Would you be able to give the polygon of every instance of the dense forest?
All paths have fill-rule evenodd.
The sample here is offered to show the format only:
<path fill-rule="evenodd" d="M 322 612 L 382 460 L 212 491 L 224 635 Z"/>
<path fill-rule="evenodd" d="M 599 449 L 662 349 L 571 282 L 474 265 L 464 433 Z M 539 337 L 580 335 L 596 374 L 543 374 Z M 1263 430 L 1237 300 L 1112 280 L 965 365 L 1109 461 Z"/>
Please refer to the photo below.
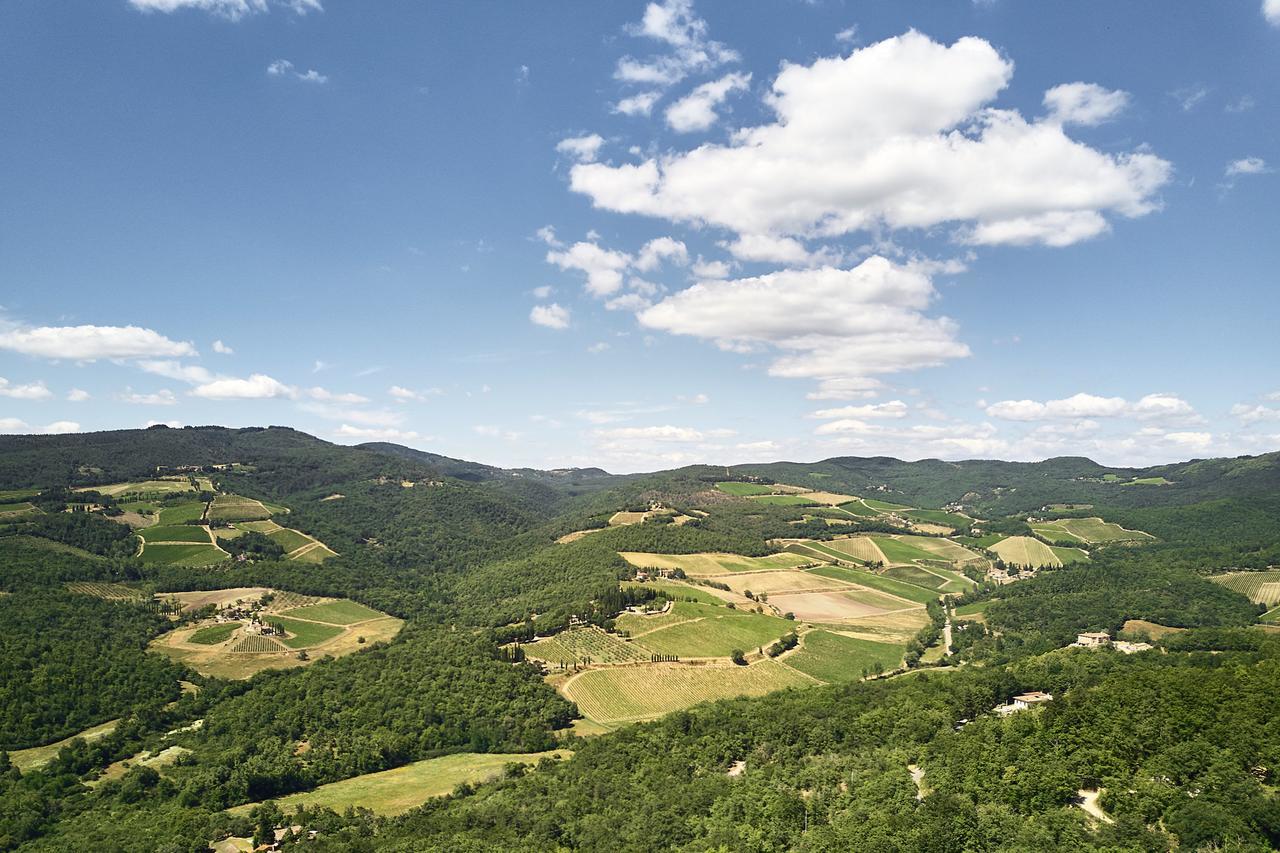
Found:
<path fill-rule="evenodd" d="M 959 502 L 990 514 L 988 529 L 1028 530 L 1024 518 L 1048 502 L 1087 502 L 1091 512 L 1158 537 L 1151 545 L 1096 547 L 1089 560 L 1004 586 L 981 584 L 958 602 L 984 605 L 985 620 L 956 626 L 953 654 L 909 675 L 714 703 L 584 741 L 565 729 L 578 713 L 528 662 L 509 663 L 500 643 L 561 630 L 575 620 L 606 625 L 635 595 L 618 589 L 635 571 L 617 552 L 770 554 L 777 537 L 831 538 L 820 510 L 733 500 L 712 488 L 726 469 L 702 467 L 616 478 L 595 469 L 520 473 L 382 445 L 343 449 L 285 428 L 158 430 L 0 440 L 0 489 L 44 488 L 48 511 L 9 519 L 0 531 L 0 751 L 43 745 L 107 720 L 121 720 L 115 732 L 92 743 L 76 741 L 43 767 L 20 771 L 0 752 L 0 849 L 204 850 L 210 839 L 286 822 L 269 807 L 239 818 L 221 810 L 452 752 L 532 752 L 567 744 L 577 754 L 439 799 L 396 819 L 312 810 L 296 820 L 319 833 L 309 849 L 1067 850 L 1268 849 L 1280 842 L 1280 810 L 1274 793 L 1280 672 L 1280 640 L 1252 626 L 1262 609 L 1204 576 L 1229 567 L 1260 569 L 1280 562 L 1280 504 L 1275 457 L 1199 462 L 1138 472 L 1083 461 L 947 463 L 844 459 L 735 468 L 730 475 L 808 484 L 936 508 Z M 304 594 L 346 597 L 409 621 L 397 638 L 348 656 L 232 682 L 203 676 L 144 649 L 174 624 L 158 605 L 71 594 L 65 583 L 123 581 L 142 593 L 264 585 Z M 283 560 L 257 536 L 246 536 L 240 549 L 248 559 L 199 568 L 139 562 L 127 527 L 100 514 L 61 512 L 66 488 L 98 486 L 186 465 L 229 465 L 211 472 L 222 489 L 288 506 L 290 525 L 322 539 L 341 555 L 316 565 Z M 1160 650 L 1129 657 L 1064 649 L 1080 631 L 1116 631 L 1133 618 L 1187 631 L 1158 639 Z M 162 773 L 142 766 L 89 788 L 110 762 L 175 743 L 190 751 Z M 618 509 L 644 509 L 651 502 L 709 513 L 678 526 L 666 518 L 601 530 Z M 1051 690 L 1056 700 L 1042 710 L 1001 719 L 988 711 L 1022 690 Z M 1079 789 L 1097 789 L 1113 823 L 1097 823 L 1072 803 Z M 1102 479 L 1164 476 L 1172 485 L 1120 487 Z M 842 524 L 840 532 L 893 530 L 875 520 Z M 566 532 L 599 530 L 570 544 L 555 544 Z M 934 604 L 931 639 L 946 615 Z M 919 789 L 908 767 L 924 770 Z"/>

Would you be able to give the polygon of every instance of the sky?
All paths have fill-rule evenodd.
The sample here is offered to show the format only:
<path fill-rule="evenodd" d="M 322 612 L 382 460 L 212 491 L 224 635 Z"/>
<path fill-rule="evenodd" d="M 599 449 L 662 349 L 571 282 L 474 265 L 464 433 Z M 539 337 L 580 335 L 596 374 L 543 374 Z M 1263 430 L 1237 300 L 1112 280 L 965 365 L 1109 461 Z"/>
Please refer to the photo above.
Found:
<path fill-rule="evenodd" d="M 0 433 L 52 433 L 176 425 L 288 425 L 343 444 L 382 440 L 507 467 L 601 466 L 614 472 L 839 456 L 1034 460 L 1071 454 L 1129 466 L 1280 450 L 1280 320 L 1276 292 L 1280 255 L 1280 0 L 1195 4 L 1084 2 L 779 0 L 513 3 L 316 0 L 7 0 L 0 20 Z"/>

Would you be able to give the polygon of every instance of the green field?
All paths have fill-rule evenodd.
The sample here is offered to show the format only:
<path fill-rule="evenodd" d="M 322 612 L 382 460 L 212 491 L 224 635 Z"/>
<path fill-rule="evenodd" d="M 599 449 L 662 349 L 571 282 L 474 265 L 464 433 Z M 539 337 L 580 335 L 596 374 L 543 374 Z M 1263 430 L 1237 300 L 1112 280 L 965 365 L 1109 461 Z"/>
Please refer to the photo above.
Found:
<path fill-rule="evenodd" d="M 984 549 L 989 549 L 997 543 L 1007 538 L 1009 538 L 1007 534 L 995 533 L 990 533 L 979 537 L 959 536 L 955 537 L 956 541 L 965 546 Z"/>
<path fill-rule="evenodd" d="M 1133 485 L 1170 485 L 1172 482 L 1161 476 L 1156 477 L 1136 478 L 1122 485 Z"/>
<path fill-rule="evenodd" d="M 263 520 L 269 518 L 272 513 L 265 505 L 255 500 L 235 495 L 217 495 L 208 511 L 208 519 L 213 520 L 219 520 L 232 522 L 238 521 Z"/>
<path fill-rule="evenodd" d="M 1259 621 L 1273 624 L 1279 622 L 1280 622 L 1280 606 L 1278 606 L 1259 617 Z"/>
<path fill-rule="evenodd" d="M 1041 538 L 1051 542 L 1061 541 L 1076 544 L 1087 544 L 1085 540 L 1071 533 L 1063 527 L 1050 523 L 1030 524 L 1032 532 Z"/>
<path fill-rule="evenodd" d="M 120 601 L 128 600 L 133 601 L 139 601 L 147 597 L 145 593 L 135 588 L 116 583 L 102 582 L 72 582 L 65 584 L 68 591 L 79 594 L 89 595 L 107 600 Z"/>
<path fill-rule="evenodd" d="M 778 495 L 766 494 L 762 495 L 752 496 L 751 500 L 772 505 L 791 506 L 816 506 L 821 504 L 802 495 Z"/>
<path fill-rule="evenodd" d="M 334 601 L 308 605 L 285 611 L 282 615 L 339 625 L 348 625 L 385 616 L 385 614 L 350 600 L 343 599 Z"/>
<path fill-rule="evenodd" d="M 876 518 L 881 514 L 859 500 L 840 504 L 838 508 L 853 515 L 863 518 Z"/>
<path fill-rule="evenodd" d="M 272 615 L 265 621 L 281 624 L 293 637 L 279 639 L 290 648 L 297 649 L 313 646 L 324 642 L 337 636 L 343 632 L 342 628 L 335 626 L 313 622 L 299 620 L 277 615 Z"/>
<path fill-rule="evenodd" d="M 903 646 L 849 637 L 823 630 L 816 630 L 805 634 L 799 649 L 785 658 L 786 664 L 802 672 L 827 682 L 840 682 L 860 680 L 865 672 L 872 672 L 878 662 L 885 672 L 901 666 L 904 650 Z"/>
<path fill-rule="evenodd" d="M 846 581 L 896 596 L 916 603 L 925 604 L 940 597 L 936 591 L 867 571 L 859 571 L 836 566 L 820 566 L 806 570 L 811 573 L 838 580 Z"/>
<path fill-rule="evenodd" d="M 6 504 L 23 501 L 36 496 L 40 493 L 40 489 L 30 488 L 22 489 L 0 490 L 0 504 Z"/>
<path fill-rule="evenodd" d="M 594 720 L 606 723 L 650 719 L 706 701 L 742 696 L 756 696 L 787 687 L 813 685 L 811 679 L 776 661 L 766 660 L 748 666 L 716 665 L 655 664 L 650 666 L 604 668 L 586 671 L 568 681 L 561 689 L 568 699 L 577 703 L 582 713 Z"/>
<path fill-rule="evenodd" d="M 955 614 L 957 618 L 969 617 L 984 614 L 993 601 L 989 599 L 960 606 L 955 609 Z"/>
<path fill-rule="evenodd" d="M 11 519 L 34 514 L 40 513 L 39 509 L 29 502 L 0 503 L 0 519 Z"/>
<path fill-rule="evenodd" d="M 1086 562 L 1090 559 L 1083 551 L 1075 548 L 1055 546 L 1050 546 L 1050 549 L 1053 553 L 1063 565 L 1069 565 L 1073 563 Z"/>
<path fill-rule="evenodd" d="M 266 535 L 271 539 L 285 549 L 286 554 L 311 543 L 315 540 L 297 531 L 287 528 L 281 528 Z"/>
<path fill-rule="evenodd" d="M 768 495 L 773 491 L 771 487 L 751 483 L 735 482 L 721 482 L 716 484 L 716 488 L 720 491 L 735 496 Z"/>
<path fill-rule="evenodd" d="M 178 525 L 144 528 L 140 534 L 149 546 L 155 543 L 199 543 L 208 544 L 210 539 L 208 531 L 199 525 Z"/>
<path fill-rule="evenodd" d="M 849 560 L 868 564 L 888 561 L 871 537 L 854 536 L 849 538 L 834 539 L 826 542 L 806 542 L 805 546 L 836 559 Z"/>
<path fill-rule="evenodd" d="M 69 745 L 76 737 L 91 742 L 98 740 L 114 731 L 119 724 L 120 720 L 112 720 L 87 729 L 67 738 L 47 745 L 9 751 L 9 758 L 12 764 L 23 772 L 42 766 L 52 760 L 64 746 Z"/>
<path fill-rule="evenodd" d="M 1046 544 L 1029 536 L 1011 536 L 991 546 L 991 550 L 997 554 L 1004 562 L 1025 567 L 1057 567 L 1063 564 L 1062 558 Z"/>
<path fill-rule="evenodd" d="M 568 749 L 538 753 L 460 753 L 416 762 L 389 770 L 355 777 L 323 785 L 311 791 L 289 795 L 275 800 L 284 812 L 291 813 L 299 806 L 327 808 L 340 813 L 351 807 L 366 808 L 381 816 L 394 816 L 415 808 L 431 798 L 447 795 L 463 783 L 475 785 L 500 775 L 508 764 L 535 764 L 544 758 L 556 759 L 573 755 Z M 232 815 L 247 815 L 257 804 L 251 803 L 228 809 Z"/>
<path fill-rule="evenodd" d="M 716 607 L 717 614 L 694 621 L 688 621 L 645 634 L 636 641 L 658 654 L 672 654 L 684 657 L 728 657 L 734 649 L 750 651 L 770 644 L 793 629 L 795 622 L 774 616 Z"/>
<path fill-rule="evenodd" d="M 941 592 L 942 588 L 950 584 L 949 579 L 938 576 L 917 566 L 894 566 L 884 570 L 884 576 Z"/>
<path fill-rule="evenodd" d="M 750 557 L 725 553 L 706 553 L 679 555 L 638 552 L 618 552 L 629 563 L 641 569 L 682 569 L 690 576 L 709 576 L 749 571 L 760 571 L 793 568 L 808 564 L 813 560 L 789 553 L 772 554 L 762 557 Z"/>
<path fill-rule="evenodd" d="M 1211 576 L 1209 579 L 1245 596 L 1255 603 L 1273 607 L 1280 604 L 1280 571 L 1273 570 L 1269 571 L 1251 571 L 1233 572 Z"/>
<path fill-rule="evenodd" d="M 172 525 L 182 525 L 202 519 L 206 505 L 198 500 L 174 505 L 161 505 L 157 522 L 159 526 Z"/>
<path fill-rule="evenodd" d="M 912 510 L 905 513 L 906 517 L 915 520 L 961 529 L 966 528 L 973 520 L 965 516 L 940 510 L 922 510 Z"/>
<path fill-rule="evenodd" d="M 203 627 L 195 631 L 186 641 L 203 645 L 214 645 L 227 641 L 241 626 L 240 622 L 227 622 Z"/>
<path fill-rule="evenodd" d="M 883 553 L 889 563 L 909 563 L 915 560 L 928 560 L 936 558 L 934 554 L 908 541 L 877 536 L 872 538 Z"/>
<path fill-rule="evenodd" d="M 623 588 L 647 588 L 667 594 L 667 596 L 676 601 L 691 599 L 697 602 L 712 605 L 723 605 L 724 600 L 705 589 L 676 582 L 656 581 L 641 582 L 623 582 Z"/>
<path fill-rule="evenodd" d="M 148 545 L 142 556 L 143 562 L 197 567 L 213 564 L 227 559 L 227 554 L 211 545 L 187 544 L 172 544 L 162 543 L 157 545 Z"/>
<path fill-rule="evenodd" d="M 569 630 L 524 646 L 526 655 L 552 664 L 571 664 L 588 657 L 592 663 L 617 663 L 650 660 L 650 650 L 594 627 Z"/>
<path fill-rule="evenodd" d="M 863 501 L 869 508 L 883 512 L 899 511 L 911 509 L 911 507 L 864 497 Z"/>
<path fill-rule="evenodd" d="M 728 609 L 721 604 L 708 604 L 680 601 L 672 603 L 671 609 L 665 613 L 642 615 L 624 612 L 615 619 L 618 630 L 624 631 L 634 637 L 681 622 L 721 615 Z"/>

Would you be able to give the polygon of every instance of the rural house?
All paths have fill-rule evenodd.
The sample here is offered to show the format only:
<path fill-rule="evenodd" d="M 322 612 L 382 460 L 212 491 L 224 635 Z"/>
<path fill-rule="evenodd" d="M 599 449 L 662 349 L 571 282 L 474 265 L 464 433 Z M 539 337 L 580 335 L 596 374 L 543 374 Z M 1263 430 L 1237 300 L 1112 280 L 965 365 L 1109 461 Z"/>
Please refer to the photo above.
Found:
<path fill-rule="evenodd" d="M 1106 647 L 1111 645 L 1111 638 L 1109 634 L 1104 632 L 1088 632 L 1078 634 L 1076 642 L 1072 645 L 1085 648 L 1093 648 Z"/>

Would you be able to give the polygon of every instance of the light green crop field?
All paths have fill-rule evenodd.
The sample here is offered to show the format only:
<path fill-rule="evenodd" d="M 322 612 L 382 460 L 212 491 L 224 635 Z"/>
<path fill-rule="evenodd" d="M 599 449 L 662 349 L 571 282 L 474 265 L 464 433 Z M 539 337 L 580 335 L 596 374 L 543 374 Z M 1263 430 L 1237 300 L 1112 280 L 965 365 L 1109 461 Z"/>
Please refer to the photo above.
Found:
<path fill-rule="evenodd" d="M 106 485 L 75 488 L 74 492 L 96 491 L 100 494 L 116 497 L 128 494 L 146 495 L 157 494 L 164 494 L 193 491 L 191 484 L 185 479 L 157 480 L 135 481 Z"/>
<path fill-rule="evenodd" d="M 1150 541 L 1154 539 L 1151 535 L 1141 531 L 1128 530 L 1116 524 L 1094 517 L 1086 518 L 1059 519 L 1036 526 L 1060 529 L 1085 543 L 1101 543 L 1123 541 Z"/>
<path fill-rule="evenodd" d="M 907 510 L 912 508 L 904 505 L 877 500 L 870 498 L 863 498 L 864 503 L 871 508 L 883 512 Z"/>
<path fill-rule="evenodd" d="M 637 641 L 658 654 L 672 654 L 684 657 L 728 657 L 734 649 L 750 651 L 770 644 L 793 629 L 795 622 L 773 616 L 717 607 L 718 614 L 695 621 L 684 622 L 645 634 Z"/>
<path fill-rule="evenodd" d="M 1071 533 L 1063 527 L 1052 523 L 1030 524 L 1033 533 L 1048 541 L 1062 541 L 1074 544 L 1087 544 L 1083 539 Z"/>
<path fill-rule="evenodd" d="M 29 515 L 40 514 L 40 510 L 29 502 L 18 502 L 14 503 L 6 503 L 0 504 L 0 519 L 11 519 L 18 518 Z"/>
<path fill-rule="evenodd" d="M 771 487 L 751 483 L 735 482 L 721 482 L 716 484 L 716 488 L 724 493 L 736 496 L 765 495 L 769 494 L 773 491 Z"/>
<path fill-rule="evenodd" d="M 807 570 L 811 573 L 860 585 L 896 596 L 915 603 L 924 604 L 937 599 L 939 594 L 934 590 L 871 572 L 858 571 L 835 566 L 821 566 Z"/>
<path fill-rule="evenodd" d="M 157 563 L 169 565 L 198 566 L 210 565 L 227 559 L 227 554 L 211 545 L 159 543 L 161 544 L 148 544 L 142 556 L 144 563 Z"/>
<path fill-rule="evenodd" d="M 909 563 L 916 560 L 927 560 L 935 558 L 934 554 L 908 541 L 886 537 L 878 536 L 872 538 L 885 556 L 888 563 Z"/>
<path fill-rule="evenodd" d="M 1135 485 L 1170 485 L 1172 482 L 1161 476 L 1156 477 L 1136 478 L 1122 485 L 1128 486 Z"/>
<path fill-rule="evenodd" d="M 1255 603 L 1273 607 L 1280 604 L 1280 571 L 1245 571 L 1243 572 L 1233 572 L 1211 576 L 1209 579 L 1246 596 Z"/>
<path fill-rule="evenodd" d="M 865 518 L 875 518 L 881 514 L 868 506 L 860 500 L 840 504 L 838 508 L 843 510 L 853 515 Z"/>
<path fill-rule="evenodd" d="M 197 521 L 202 518 L 205 508 L 205 504 L 198 501 L 193 501 L 172 505 L 161 505 L 157 522 L 159 526 L 174 525 L 183 525 L 190 521 Z"/>
<path fill-rule="evenodd" d="M 102 582 L 71 582 L 66 584 L 68 591 L 114 601 L 140 601 L 145 598 L 146 594 L 135 588 L 116 583 Z"/>
<path fill-rule="evenodd" d="M 187 642 L 205 645 L 214 645 L 227 641 L 241 626 L 240 622 L 229 622 L 202 627 L 195 631 L 187 638 Z"/>
<path fill-rule="evenodd" d="M 949 539 L 937 537 L 904 535 L 897 537 L 897 541 L 917 547 L 940 559 L 959 564 L 983 559 L 981 555 L 968 549 Z"/>
<path fill-rule="evenodd" d="M 1029 536 L 1011 536 L 989 547 L 1005 562 L 1028 567 L 1060 567 L 1063 563 L 1061 557 L 1049 546 Z"/>
<path fill-rule="evenodd" d="M 286 554 L 311 543 L 317 541 L 297 531 L 287 528 L 281 528 L 265 535 L 285 549 Z"/>
<path fill-rule="evenodd" d="M 544 758 L 561 759 L 573 756 L 568 749 L 540 753 L 460 753 L 416 762 L 393 769 L 355 777 L 321 786 L 311 791 L 288 795 L 275 801 L 285 813 L 291 813 L 299 806 L 328 808 L 340 813 L 351 807 L 366 808 L 381 816 L 396 816 L 417 807 L 432 798 L 447 795 L 463 783 L 474 785 L 498 777 L 509 763 L 532 765 Z M 251 803 L 228 809 L 231 815 L 247 815 L 258 803 Z"/>
<path fill-rule="evenodd" d="M 0 504 L 20 502 L 36 496 L 40 493 L 40 489 L 30 488 L 23 489 L 0 490 Z"/>
<path fill-rule="evenodd" d="M 623 588 L 651 589 L 665 593 L 671 598 L 676 601 L 687 599 L 710 605 L 722 605 L 724 600 L 706 589 L 678 582 L 660 581 L 647 581 L 642 583 L 638 582 L 623 582 Z"/>
<path fill-rule="evenodd" d="M 890 562 L 873 537 L 856 536 L 845 539 L 834 539 L 820 544 L 820 550 L 829 550 L 866 563 Z"/>
<path fill-rule="evenodd" d="M 290 648 L 297 649 L 317 645 L 335 637 L 343 632 L 343 628 L 331 625 L 294 619 L 282 616 L 269 616 L 267 621 L 280 624 L 293 636 L 288 638 L 281 638 L 280 641 Z"/>
<path fill-rule="evenodd" d="M 668 612 L 648 615 L 642 615 L 631 613 L 622 613 L 615 620 L 617 628 L 637 638 L 644 634 L 681 622 L 718 616 L 727 610 L 723 605 L 676 601 Z"/>
<path fill-rule="evenodd" d="M 525 653 L 528 657 L 542 660 L 550 664 L 572 664 L 586 658 L 593 663 L 618 663 L 650 660 L 651 651 L 636 642 L 630 642 L 595 627 L 569 630 L 524 646 Z"/>
<path fill-rule="evenodd" d="M 1271 624 L 1280 622 L 1280 606 L 1278 606 L 1259 617 L 1259 621 Z"/>
<path fill-rule="evenodd" d="M 799 649 L 785 658 L 786 665 L 826 682 L 843 682 L 859 680 L 867 673 L 873 672 L 877 662 L 885 672 L 901 665 L 904 653 L 904 646 L 849 637 L 823 630 L 815 630 L 804 635 Z"/>
<path fill-rule="evenodd" d="M 169 526 L 144 528 L 139 533 L 150 547 L 153 543 L 199 543 L 208 544 L 210 540 L 208 531 L 201 526 L 183 524 Z"/>
<path fill-rule="evenodd" d="M 749 557 L 726 553 L 706 553 L 679 555 L 638 552 L 618 552 L 627 562 L 639 568 L 654 569 L 681 569 L 691 576 L 712 576 L 747 571 L 759 571 L 792 568 L 808 564 L 811 560 L 795 554 L 785 553 L 772 554 L 762 557 Z"/>
<path fill-rule="evenodd" d="M 851 555 L 832 549 L 827 542 L 809 541 L 790 543 L 785 547 L 788 552 L 825 561 L 830 560 L 837 560 L 856 563 L 863 563 L 867 562 Z"/>
<path fill-rule="evenodd" d="M 334 601 L 308 605 L 285 611 L 282 615 L 338 625 L 348 625 L 385 616 L 385 614 L 350 600 L 343 599 Z"/>
<path fill-rule="evenodd" d="M 1076 548 L 1054 546 L 1050 546 L 1050 549 L 1063 565 L 1069 565 L 1073 563 L 1086 562 L 1089 560 L 1088 555 Z"/>
<path fill-rule="evenodd" d="M 940 510 L 933 510 L 919 509 L 909 511 L 905 513 L 908 518 L 925 522 L 956 528 L 966 528 L 973 520 L 965 516 Z"/>
<path fill-rule="evenodd" d="M 242 521 L 261 520 L 269 518 L 273 512 L 259 501 L 235 495 L 217 495 L 208 511 L 208 518 L 212 520 L 233 521 Z"/>
<path fill-rule="evenodd" d="M 955 609 L 956 618 L 974 617 L 985 613 L 993 601 L 989 599 L 960 606 Z"/>
<path fill-rule="evenodd" d="M 958 536 L 956 539 L 959 543 L 971 547 L 989 549 L 997 543 L 1007 538 L 1009 538 L 1007 534 L 997 533 L 990 533 L 979 537 Z"/>
<path fill-rule="evenodd" d="M 812 679 L 776 661 L 765 660 L 747 666 L 666 664 L 595 669 L 584 672 L 562 684 L 561 692 L 569 699 L 577 704 L 582 713 L 594 720 L 606 723 L 650 719 L 706 701 L 743 696 L 757 696 L 787 687 L 813 685 Z"/>
<path fill-rule="evenodd" d="M 819 505 L 817 501 L 812 500 L 804 495 L 778 495 L 767 494 L 751 496 L 751 500 L 772 505 L 789 506 L 814 506 Z"/>
<path fill-rule="evenodd" d="M 890 578 L 934 590 L 939 592 L 950 583 L 949 579 L 941 577 L 917 566 L 892 566 L 884 571 L 884 576 Z"/>

